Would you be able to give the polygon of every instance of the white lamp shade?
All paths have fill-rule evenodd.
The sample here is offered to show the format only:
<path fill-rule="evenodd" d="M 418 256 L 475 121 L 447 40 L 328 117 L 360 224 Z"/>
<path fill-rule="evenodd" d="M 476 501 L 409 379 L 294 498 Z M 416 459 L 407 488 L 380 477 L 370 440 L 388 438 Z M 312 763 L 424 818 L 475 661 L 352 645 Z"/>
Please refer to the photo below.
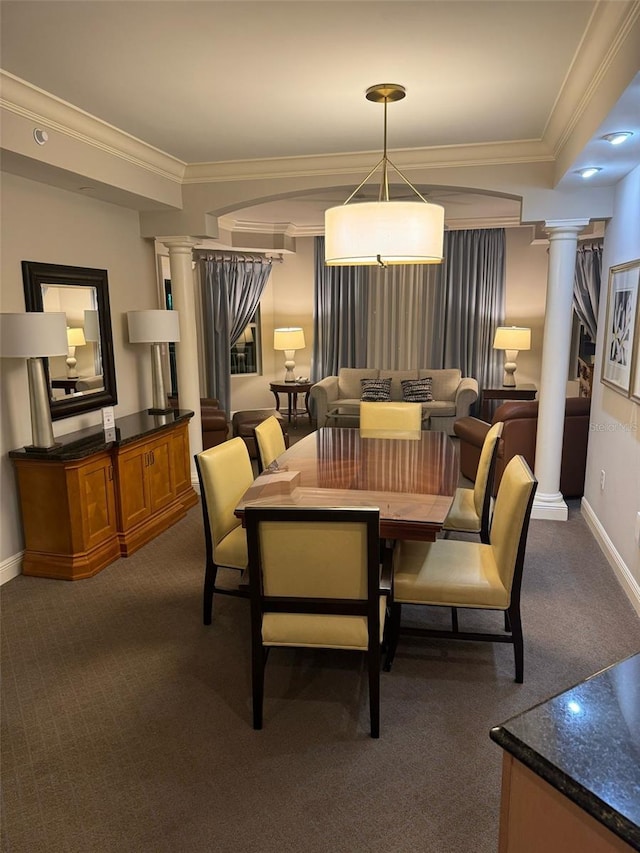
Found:
<path fill-rule="evenodd" d="M 243 343 L 249 343 L 253 342 L 253 332 L 251 326 L 246 326 L 239 339 L 238 338 L 238 342 Z"/>
<path fill-rule="evenodd" d="M 100 338 L 99 330 L 98 311 L 94 309 L 95 310 L 84 310 L 84 329 L 85 339 L 88 341 L 98 341 Z"/>
<path fill-rule="evenodd" d="M 131 311 L 127 313 L 128 319 L 129 341 L 133 343 L 149 343 L 180 342 L 179 312 L 171 310 L 149 310 Z"/>
<path fill-rule="evenodd" d="M 76 346 L 82 346 L 86 345 L 84 330 L 79 327 L 74 328 L 67 328 L 67 338 L 69 347 Z"/>
<path fill-rule="evenodd" d="M 348 204 L 330 208 L 325 211 L 325 264 L 330 265 L 374 265 L 380 261 L 385 264 L 418 264 L 441 263 L 443 258 L 444 208 L 439 205 L 423 202 L 380 201 Z"/>
<path fill-rule="evenodd" d="M 274 349 L 283 351 L 290 350 L 297 350 L 305 348 L 305 342 L 303 329 L 299 327 L 288 327 L 286 328 L 279 328 L 274 330 Z"/>
<path fill-rule="evenodd" d="M 26 313 L 0 313 L 0 354 L 4 357 L 15 357 L 26 358 L 68 355 L 66 316 L 64 312 L 28 312 Z"/>
<path fill-rule="evenodd" d="M 501 350 L 529 350 L 531 347 L 531 332 L 530 328 L 512 326 L 510 327 L 497 327 L 495 334 L 493 348 Z"/>

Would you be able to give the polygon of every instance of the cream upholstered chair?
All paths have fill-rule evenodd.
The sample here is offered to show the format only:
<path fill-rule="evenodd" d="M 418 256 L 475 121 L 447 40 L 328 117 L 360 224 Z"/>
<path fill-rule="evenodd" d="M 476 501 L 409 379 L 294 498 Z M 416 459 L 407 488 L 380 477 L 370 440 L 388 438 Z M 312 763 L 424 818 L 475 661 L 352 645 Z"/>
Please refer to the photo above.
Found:
<path fill-rule="evenodd" d="M 247 566 L 247 549 L 245 532 L 239 519 L 233 514 L 244 493 L 253 483 L 254 476 L 247 448 L 243 440 L 237 437 L 203 451 L 195 456 L 196 467 L 200 484 L 205 537 L 206 555 L 203 603 L 203 620 L 205 625 L 211 624 L 214 592 L 233 595 L 247 595 L 247 591 L 232 587 L 216 587 L 216 580 L 219 567 L 231 568 L 243 573 Z"/>
<path fill-rule="evenodd" d="M 380 432 L 381 436 L 387 434 L 398 433 L 398 437 L 402 437 L 402 434 L 419 434 L 422 422 L 422 407 L 420 403 L 400 402 L 377 402 L 361 401 L 360 406 L 360 428 L 363 434 L 369 433 L 374 437 L 373 432 Z"/>
<path fill-rule="evenodd" d="M 523 680 L 523 638 L 520 611 L 520 596 L 522 575 L 529 521 L 537 482 L 523 457 L 515 455 L 505 470 L 496 500 L 490 535 L 490 544 L 442 539 L 432 543 L 401 541 L 396 544 L 394 559 L 393 601 L 389 627 L 389 648 L 385 668 L 390 669 L 395 653 L 400 632 L 410 635 L 514 643 L 515 681 L 521 684 Z M 452 631 L 401 627 L 401 609 L 403 604 L 432 605 L 453 608 Z M 505 611 L 505 633 L 499 634 L 458 631 L 457 607 Z"/>
<path fill-rule="evenodd" d="M 344 508 L 260 507 L 248 505 L 244 511 L 248 545 L 252 636 L 253 727 L 262 729 L 263 713 L 264 672 L 268 649 L 275 646 L 358 650 L 367 653 L 368 664 L 371 737 L 379 738 L 379 699 L 380 655 L 390 577 L 381 578 L 379 558 L 379 510 L 375 508 Z"/>
<path fill-rule="evenodd" d="M 255 427 L 254 431 L 258 453 L 258 465 L 260 472 L 269 467 L 274 460 L 285 452 L 286 448 L 284 436 L 280 422 L 274 416 L 270 416 Z"/>
<path fill-rule="evenodd" d="M 452 531 L 478 533 L 483 543 L 489 543 L 489 529 L 491 502 L 499 440 L 502 433 L 503 423 L 499 422 L 492 426 L 485 438 L 480 456 L 474 488 L 457 488 L 453 503 L 443 527 L 445 534 Z"/>

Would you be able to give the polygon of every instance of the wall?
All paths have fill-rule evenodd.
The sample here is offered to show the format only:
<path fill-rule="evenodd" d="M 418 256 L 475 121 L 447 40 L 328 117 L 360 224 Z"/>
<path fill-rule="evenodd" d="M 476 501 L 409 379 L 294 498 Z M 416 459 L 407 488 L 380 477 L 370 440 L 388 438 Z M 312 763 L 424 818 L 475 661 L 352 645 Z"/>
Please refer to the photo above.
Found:
<path fill-rule="evenodd" d="M 604 551 L 635 606 L 640 613 L 640 549 L 634 539 L 635 516 L 640 510 L 640 406 L 600 382 L 600 355 L 602 351 L 604 335 L 608 273 L 611 266 L 640 258 L 640 166 L 617 185 L 614 206 L 614 214 L 607 228 L 604 241 L 602 291 L 599 309 L 596 365 L 592 395 L 591 426 L 583 511 L 600 541 Z M 600 488 L 600 471 L 605 471 L 605 489 Z"/>
<path fill-rule="evenodd" d="M 118 396 L 116 416 L 122 416 L 150 404 L 150 365 L 147 350 L 127 343 L 125 312 L 130 309 L 156 307 L 156 282 L 153 243 L 140 238 L 137 212 L 3 173 L 2 178 L 2 243 L 0 307 L 3 312 L 20 312 L 26 310 L 20 262 L 26 260 L 108 269 Z M 0 440 L 0 485 L 3 509 L 0 522 L 0 574 L 11 570 L 12 561 L 23 547 L 13 468 L 7 454 L 9 450 L 31 443 L 31 431 L 26 368 L 23 360 L 0 359 L 2 408 Z M 54 434 L 59 435 L 100 422 L 100 412 L 54 422 Z"/>

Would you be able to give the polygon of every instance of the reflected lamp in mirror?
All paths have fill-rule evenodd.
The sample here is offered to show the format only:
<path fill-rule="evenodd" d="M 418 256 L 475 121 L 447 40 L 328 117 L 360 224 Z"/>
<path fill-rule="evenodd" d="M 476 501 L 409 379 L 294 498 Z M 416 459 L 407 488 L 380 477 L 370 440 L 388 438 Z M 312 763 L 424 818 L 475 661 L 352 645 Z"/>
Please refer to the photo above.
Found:
<path fill-rule="evenodd" d="M 171 412 L 172 408 L 168 404 L 163 374 L 161 344 L 180 341 L 179 316 L 176 310 L 152 309 L 127 312 L 128 319 L 129 341 L 133 343 L 147 343 L 151 345 L 152 365 L 153 406 L 147 411 L 151 414 L 161 414 Z"/>
<path fill-rule="evenodd" d="M 83 328 L 80 327 L 72 328 L 67 327 L 68 354 L 66 359 L 67 369 L 67 374 L 68 378 L 78 378 L 77 367 L 77 360 L 75 356 L 77 346 L 85 346 L 86 342 Z"/>
<path fill-rule="evenodd" d="M 245 351 L 247 344 L 253 343 L 253 333 L 250 326 L 246 326 L 240 336 L 236 341 L 234 345 L 236 350 L 239 365 L 244 365 L 246 357 Z M 241 369 L 240 372 L 244 372 Z"/>
<path fill-rule="evenodd" d="M 511 326 L 509 327 L 498 327 L 496 330 L 493 345 L 494 349 L 505 351 L 504 373 L 503 380 L 503 387 L 515 387 L 516 383 L 515 379 L 516 361 L 519 351 L 524 350 L 530 350 L 531 346 L 531 328 Z"/>
<path fill-rule="evenodd" d="M 296 350 L 305 348 L 305 341 L 303 329 L 299 327 L 287 327 L 274 329 L 274 349 L 277 351 L 284 351 L 286 372 L 284 382 L 295 382 L 294 370 L 295 366 L 294 358 Z"/>
<path fill-rule="evenodd" d="M 32 445 L 25 448 L 27 450 L 51 450 L 58 446 L 54 440 L 49 401 L 49 388 L 44 369 L 42 357 L 67 355 L 68 350 L 66 316 L 63 312 L 0 314 L 0 356 L 5 357 L 26 359 L 28 376 L 32 434 Z"/>

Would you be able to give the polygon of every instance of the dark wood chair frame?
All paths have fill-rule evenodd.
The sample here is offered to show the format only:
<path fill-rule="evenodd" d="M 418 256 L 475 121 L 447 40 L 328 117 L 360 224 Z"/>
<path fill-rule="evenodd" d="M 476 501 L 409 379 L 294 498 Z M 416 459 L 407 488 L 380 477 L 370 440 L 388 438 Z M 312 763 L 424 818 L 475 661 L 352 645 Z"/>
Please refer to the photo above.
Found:
<path fill-rule="evenodd" d="M 431 638 L 510 643 L 514 645 L 515 671 L 515 683 L 523 683 L 524 663 L 524 644 L 520 608 L 522 577 L 530 517 L 537 484 L 534 480 L 524 517 L 518 547 L 509 607 L 504 612 L 504 634 L 461 631 L 458 625 L 458 608 L 451 608 L 452 624 L 451 630 L 408 627 L 401 627 L 401 603 L 392 600 L 388 630 L 388 646 L 384 667 L 385 671 L 390 671 L 396 652 L 399 635 L 427 637 Z M 433 604 L 428 606 L 450 606 Z M 470 606 L 463 609 L 477 609 Z M 486 611 L 491 608 L 481 608 Z"/>
<path fill-rule="evenodd" d="M 390 556 L 384 561 L 381 575 L 380 565 L 379 510 L 374 508 L 359 509 L 293 508 L 254 507 L 246 506 L 245 513 L 249 559 L 249 581 L 251 606 L 252 660 L 253 728 L 260 730 L 263 723 L 264 677 L 269 648 L 262 643 L 262 618 L 265 613 L 297 613 L 366 616 L 368 624 L 368 647 L 367 652 L 371 734 L 371 738 L 378 738 L 380 725 L 380 680 L 381 658 L 380 627 L 380 595 L 391 594 Z M 259 526 L 262 521 L 340 522 L 367 523 L 367 566 L 368 594 L 366 599 L 341 599 L 276 596 L 265 596 L 263 589 Z"/>
<path fill-rule="evenodd" d="M 205 571 L 203 595 L 203 625 L 211 625 L 213 610 L 213 597 L 215 593 L 246 598 L 249 596 L 248 585 L 246 581 L 246 570 L 240 570 L 235 567 L 227 567 L 216 563 L 213 556 L 213 547 L 206 496 L 198 455 L 194 456 L 200 489 L 201 502 L 205 542 Z M 240 573 L 238 588 L 216 587 L 217 572 L 219 567 L 232 569 Z"/>

